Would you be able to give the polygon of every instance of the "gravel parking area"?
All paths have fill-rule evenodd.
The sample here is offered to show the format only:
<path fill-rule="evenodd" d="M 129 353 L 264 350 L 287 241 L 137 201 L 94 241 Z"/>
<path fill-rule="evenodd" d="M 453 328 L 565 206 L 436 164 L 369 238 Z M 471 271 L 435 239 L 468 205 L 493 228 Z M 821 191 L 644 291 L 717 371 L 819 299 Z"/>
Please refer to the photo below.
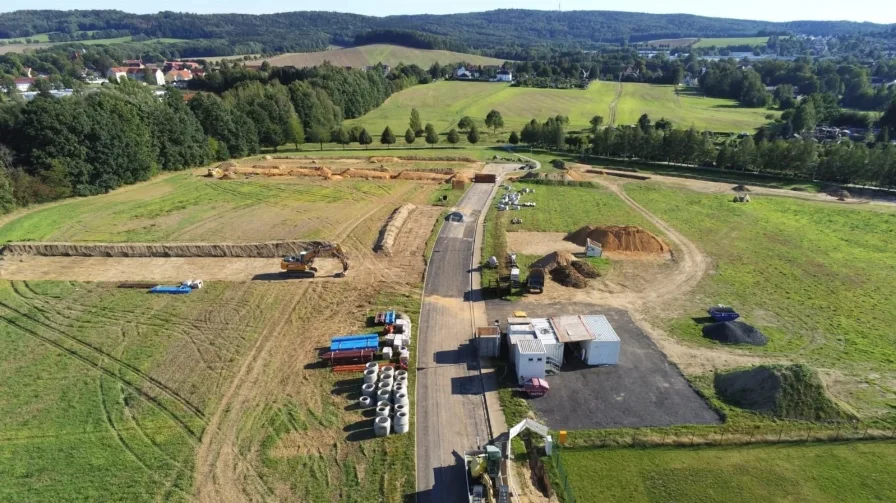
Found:
<path fill-rule="evenodd" d="M 560 374 L 547 377 L 552 390 L 545 396 L 528 400 L 530 407 L 553 429 L 590 429 L 624 427 L 654 427 L 687 424 L 720 424 L 720 418 L 690 386 L 677 367 L 671 364 L 648 336 L 641 331 L 624 310 L 577 303 L 529 304 L 524 301 L 513 303 L 500 300 L 489 300 L 486 305 L 489 320 L 505 319 L 515 311 L 524 310 L 529 317 L 544 317 L 578 314 L 602 314 L 606 316 L 622 341 L 619 364 L 615 366 L 589 367 L 576 360 L 567 352 L 565 363 Z"/>

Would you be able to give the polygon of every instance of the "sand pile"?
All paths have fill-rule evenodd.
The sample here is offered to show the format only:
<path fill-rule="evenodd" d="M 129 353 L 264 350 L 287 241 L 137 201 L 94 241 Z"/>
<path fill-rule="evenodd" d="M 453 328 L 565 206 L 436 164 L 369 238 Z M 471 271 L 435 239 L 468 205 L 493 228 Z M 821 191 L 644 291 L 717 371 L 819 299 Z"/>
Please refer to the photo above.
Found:
<path fill-rule="evenodd" d="M 576 171 L 570 171 L 566 174 L 571 180 L 576 181 L 585 181 L 585 178 L 580 172 Z"/>
<path fill-rule="evenodd" d="M 747 187 L 743 185 L 735 185 L 737 186 L 732 187 L 731 191 L 732 190 L 736 192 L 751 192 L 751 190 Z"/>
<path fill-rule="evenodd" d="M 371 170 L 363 170 L 350 168 L 338 174 L 344 178 L 378 179 L 389 179 L 392 177 L 391 173 L 387 172 Z"/>
<path fill-rule="evenodd" d="M 541 268 L 545 270 L 545 272 L 551 272 L 554 268 L 562 266 L 568 266 L 577 259 L 570 253 L 565 251 L 559 251 L 557 252 L 553 252 L 545 256 L 531 264 L 530 268 Z"/>
<path fill-rule="evenodd" d="M 550 272 L 552 279 L 563 286 L 581 289 L 585 288 L 587 285 L 587 281 L 575 268 L 570 265 L 561 265 L 552 269 Z"/>
<path fill-rule="evenodd" d="M 402 160 L 397 157 L 379 156 L 369 157 L 368 162 L 373 163 L 398 163 Z"/>
<path fill-rule="evenodd" d="M 649 232 L 637 226 L 605 226 L 599 227 L 585 226 L 567 235 L 564 239 L 580 246 L 585 246 L 588 239 L 599 243 L 604 251 L 638 252 L 642 253 L 659 254 L 669 253 L 670 249 L 661 239 Z"/>
<path fill-rule="evenodd" d="M 218 168 L 208 168 L 207 171 L 206 177 L 214 178 L 219 177 L 223 174 L 221 170 Z"/>
<path fill-rule="evenodd" d="M 828 396 L 820 379 L 814 370 L 804 365 L 762 365 L 750 369 L 717 374 L 714 379 L 714 386 L 717 394 L 723 401 L 736 406 L 782 418 L 809 420 L 839 419 L 846 415 Z"/>
<path fill-rule="evenodd" d="M 235 162 L 231 161 L 225 161 L 217 166 L 217 168 L 225 171 L 229 171 L 232 170 L 238 166 Z"/>
<path fill-rule="evenodd" d="M 471 183 L 471 178 L 467 174 L 463 173 L 457 173 L 447 180 L 446 181 L 462 183 Z"/>
<path fill-rule="evenodd" d="M 435 181 L 442 182 L 450 179 L 452 175 L 438 173 L 426 172 L 402 171 L 395 176 L 396 179 L 414 180 L 423 181 Z"/>
<path fill-rule="evenodd" d="M 570 265 L 581 275 L 585 278 L 592 279 L 597 278 L 600 276 L 597 270 L 589 263 L 585 261 L 581 260 L 573 260 Z"/>
<path fill-rule="evenodd" d="M 392 254 L 392 250 L 395 240 L 412 211 L 417 207 L 412 204 L 404 204 L 396 209 L 386 221 L 379 234 L 378 238 L 374 247 L 374 251 L 380 252 L 388 256 Z"/>
<path fill-rule="evenodd" d="M 249 257 L 272 258 L 296 254 L 309 249 L 330 243 L 319 241 L 276 241 L 274 242 L 248 243 L 121 243 L 107 244 L 93 243 L 89 244 L 77 243 L 42 243 L 38 242 L 10 243 L 0 249 L 0 254 L 5 255 L 68 256 L 91 257 Z"/>
<path fill-rule="evenodd" d="M 223 173 L 223 175 L 218 179 L 223 180 L 233 180 L 238 178 L 236 174 L 231 171 L 227 171 Z"/>
<path fill-rule="evenodd" d="M 703 326 L 702 331 L 704 337 L 724 343 L 729 344 L 746 344 L 758 346 L 762 346 L 766 345 L 768 341 L 766 336 L 762 332 L 748 324 L 738 321 L 731 321 L 729 322 L 721 322 L 708 324 Z"/>

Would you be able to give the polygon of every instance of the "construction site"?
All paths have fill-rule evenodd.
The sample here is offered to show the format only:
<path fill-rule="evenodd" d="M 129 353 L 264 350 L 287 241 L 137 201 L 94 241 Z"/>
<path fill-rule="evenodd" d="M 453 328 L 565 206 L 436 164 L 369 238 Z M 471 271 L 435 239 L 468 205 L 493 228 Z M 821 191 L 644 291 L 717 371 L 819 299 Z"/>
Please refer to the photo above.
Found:
<path fill-rule="evenodd" d="M 856 373 L 829 359 L 824 342 L 803 343 L 782 332 L 790 313 L 740 292 L 738 263 L 763 256 L 737 235 L 781 204 L 858 206 L 823 194 L 780 194 L 770 189 L 615 174 L 571 163 L 558 184 L 517 162 L 486 163 L 469 158 L 263 156 L 158 178 L 105 195 L 38 207 L 0 220 L 0 321 L 8 355 L 28 355 L 7 376 L 16 398 L 35 412 L 5 428 L 17 441 L 8 455 L 34 458 L 37 467 L 60 475 L 32 489 L 38 501 L 76 478 L 92 489 L 110 482 L 118 499 L 180 501 L 347 501 L 362 493 L 379 501 L 557 501 L 558 481 L 550 476 L 550 459 L 620 431 L 726 427 L 742 421 L 841 421 L 885 416 L 857 394 Z M 56 468 L 55 445 L 31 440 L 29 425 L 36 421 L 53 430 L 79 457 L 85 455 L 79 435 L 91 438 L 91 454 L 112 461 L 97 474 L 73 461 Z M 41 386 L 49 378 L 68 386 L 84 424 L 79 434 L 52 412 L 61 399 Z M 706 202 L 705 215 L 670 224 L 683 209 L 670 194 Z M 729 232 L 714 242 L 698 224 L 715 225 L 720 215 L 730 215 Z M 886 402 L 891 373 L 882 362 L 870 362 L 884 376 L 876 389 Z M 779 366 L 807 362 L 820 369 Z"/>

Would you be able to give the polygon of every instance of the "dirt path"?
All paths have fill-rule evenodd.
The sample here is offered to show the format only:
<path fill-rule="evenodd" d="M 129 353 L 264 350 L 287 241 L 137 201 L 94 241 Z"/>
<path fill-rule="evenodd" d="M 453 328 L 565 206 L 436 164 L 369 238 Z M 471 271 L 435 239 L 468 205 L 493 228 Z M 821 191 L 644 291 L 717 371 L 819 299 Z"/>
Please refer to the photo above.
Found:
<path fill-rule="evenodd" d="M 614 98 L 609 105 L 609 111 L 608 126 L 613 128 L 616 124 L 616 119 L 617 109 L 618 105 L 623 93 L 623 86 L 620 78 L 617 86 L 616 91 Z"/>

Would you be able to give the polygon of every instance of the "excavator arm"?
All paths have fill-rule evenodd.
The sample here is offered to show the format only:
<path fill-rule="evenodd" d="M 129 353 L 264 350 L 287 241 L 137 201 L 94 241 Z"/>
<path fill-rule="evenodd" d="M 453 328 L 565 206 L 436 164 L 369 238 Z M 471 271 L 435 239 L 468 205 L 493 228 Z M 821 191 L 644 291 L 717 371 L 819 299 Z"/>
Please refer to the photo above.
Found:
<path fill-rule="evenodd" d="M 348 258 L 339 244 L 332 244 L 330 245 L 318 246 L 299 255 L 284 257 L 281 262 L 281 269 L 286 272 L 308 272 L 317 273 L 317 268 L 313 265 L 316 258 L 321 255 L 331 255 L 336 258 L 341 262 L 343 269 L 339 277 L 345 276 L 349 267 L 349 263 Z"/>

